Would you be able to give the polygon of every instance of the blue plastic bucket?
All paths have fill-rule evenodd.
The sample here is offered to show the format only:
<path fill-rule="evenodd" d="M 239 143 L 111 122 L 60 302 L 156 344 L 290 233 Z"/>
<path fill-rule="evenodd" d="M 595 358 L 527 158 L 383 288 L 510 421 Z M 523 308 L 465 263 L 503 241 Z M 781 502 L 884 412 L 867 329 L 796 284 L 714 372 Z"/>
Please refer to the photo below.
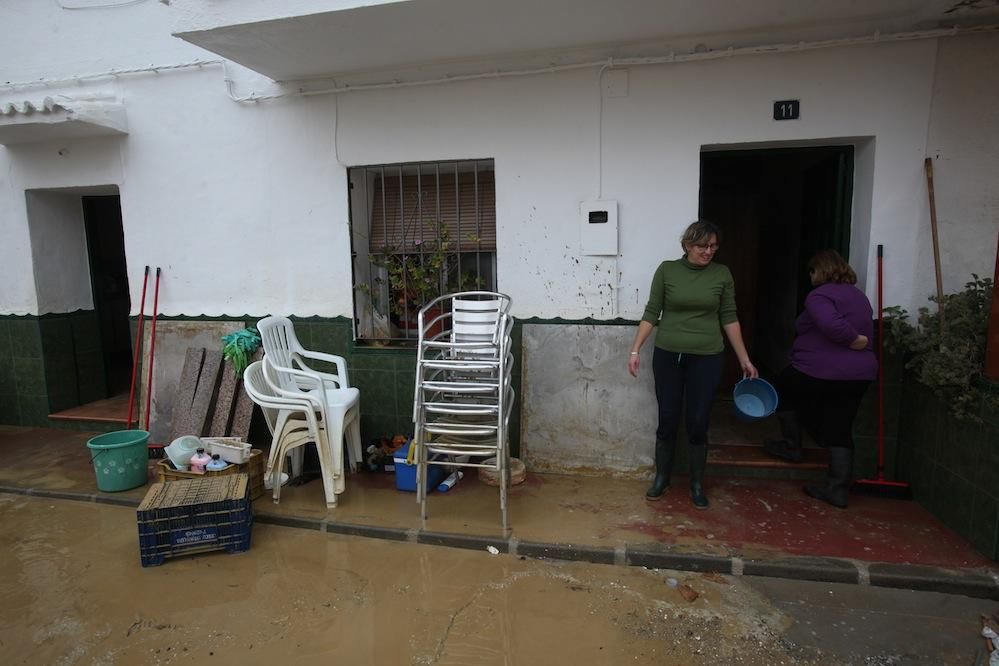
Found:
<path fill-rule="evenodd" d="M 778 394 L 774 387 L 764 379 L 754 379 L 746 378 L 737 383 L 733 391 L 733 403 L 737 415 L 744 421 L 755 421 L 768 417 L 776 411 L 778 404 Z"/>
<path fill-rule="evenodd" d="M 96 476 L 98 489 L 104 492 L 118 492 L 132 489 L 144 485 L 147 480 L 147 468 L 149 456 L 147 446 L 149 432 L 142 430 L 125 430 L 106 433 L 88 440 L 87 445 L 91 452 L 92 460 Z"/>

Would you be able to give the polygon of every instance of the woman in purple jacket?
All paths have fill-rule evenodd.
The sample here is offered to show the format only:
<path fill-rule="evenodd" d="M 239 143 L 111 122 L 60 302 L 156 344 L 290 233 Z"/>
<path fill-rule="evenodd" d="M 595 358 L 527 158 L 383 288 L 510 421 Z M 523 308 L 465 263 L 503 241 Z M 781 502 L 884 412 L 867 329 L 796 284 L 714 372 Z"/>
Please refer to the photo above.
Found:
<path fill-rule="evenodd" d="M 842 257 L 833 250 L 823 250 L 816 254 L 808 263 L 813 289 L 806 298 L 804 311 L 796 320 L 796 336 L 791 353 L 791 363 L 781 374 L 777 381 L 781 404 L 778 413 L 783 439 L 764 441 L 764 449 L 773 456 L 797 462 L 802 458 L 802 427 L 829 452 L 828 482 L 826 486 L 804 486 L 805 493 L 840 508 L 846 508 L 849 486 L 852 474 L 854 447 L 852 428 L 862 397 L 877 373 L 877 360 L 871 346 L 873 334 L 873 309 L 865 294 L 856 287 L 856 275 Z"/>

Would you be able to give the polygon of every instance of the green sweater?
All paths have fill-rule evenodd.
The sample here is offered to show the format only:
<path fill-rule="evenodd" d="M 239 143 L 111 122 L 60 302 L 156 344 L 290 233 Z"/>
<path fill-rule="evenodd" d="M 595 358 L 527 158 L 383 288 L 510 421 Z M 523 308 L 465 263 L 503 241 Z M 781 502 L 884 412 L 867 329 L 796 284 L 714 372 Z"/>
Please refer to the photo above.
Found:
<path fill-rule="evenodd" d="M 662 262 L 657 269 L 652 281 L 649 298 L 642 320 L 658 326 L 655 342 L 655 346 L 671 352 L 709 355 L 722 352 L 724 348 L 721 327 L 737 321 L 734 282 L 729 269 L 724 265 L 712 263 L 704 267 L 694 266 L 684 257 L 676 260 Z"/>

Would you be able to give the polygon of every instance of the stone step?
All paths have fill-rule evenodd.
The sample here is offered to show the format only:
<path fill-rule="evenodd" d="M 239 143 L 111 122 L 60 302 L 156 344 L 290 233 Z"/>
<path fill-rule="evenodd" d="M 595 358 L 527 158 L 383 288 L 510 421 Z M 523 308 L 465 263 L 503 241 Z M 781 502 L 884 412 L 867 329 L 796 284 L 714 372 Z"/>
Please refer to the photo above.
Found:
<path fill-rule="evenodd" d="M 712 475 L 801 480 L 818 480 L 823 478 L 828 465 L 828 454 L 823 448 L 805 446 L 802 462 L 797 463 L 776 459 L 768 455 L 760 445 L 747 444 L 743 445 L 713 445 L 709 446 L 708 464 Z"/>

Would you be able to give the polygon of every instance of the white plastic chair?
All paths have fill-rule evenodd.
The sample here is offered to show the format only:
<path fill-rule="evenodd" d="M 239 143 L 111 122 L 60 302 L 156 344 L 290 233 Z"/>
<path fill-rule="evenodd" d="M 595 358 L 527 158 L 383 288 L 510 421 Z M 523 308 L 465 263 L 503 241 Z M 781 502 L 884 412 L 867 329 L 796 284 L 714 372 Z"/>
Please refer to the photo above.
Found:
<path fill-rule="evenodd" d="M 307 392 L 296 389 L 288 390 L 281 388 L 277 378 L 283 375 L 305 383 L 315 378 L 307 372 L 292 368 L 275 368 L 265 355 L 263 360 L 264 376 L 276 395 L 293 399 L 306 399 L 311 405 L 321 424 L 322 443 L 317 442 L 322 476 L 328 506 L 335 507 L 337 501 L 335 496 L 345 492 L 345 458 L 344 443 L 353 448 L 360 448 L 360 422 L 358 402 L 359 391 L 353 388 L 337 389 L 335 396 L 337 402 L 330 403 L 327 399 L 330 390 Z"/>
<path fill-rule="evenodd" d="M 317 417 L 314 403 L 306 397 L 293 398 L 279 396 L 266 377 L 264 363 L 256 360 L 245 369 L 243 377 L 244 388 L 251 400 L 261 408 L 272 437 L 266 472 L 271 478 L 273 500 L 276 504 L 280 501 L 281 476 L 284 458 L 291 453 L 294 476 L 300 474 L 302 446 L 310 442 L 315 442 L 320 453 L 320 460 L 330 457 L 323 452 L 328 446 L 323 426 Z M 335 488 L 332 484 L 327 495 L 327 505 L 331 500 L 335 506 Z"/>
<path fill-rule="evenodd" d="M 292 394 L 297 391 L 307 393 L 316 399 L 317 404 L 325 406 L 329 420 L 325 424 L 335 454 L 343 458 L 339 448 L 343 443 L 345 429 L 349 429 L 347 441 L 350 451 L 350 463 L 353 470 L 361 463 L 363 454 L 360 436 L 360 411 L 359 407 L 360 391 L 350 386 L 345 359 L 335 355 L 306 350 L 297 339 L 292 322 L 286 317 L 270 316 L 259 321 L 257 327 L 261 337 L 269 370 L 267 376 L 277 387 Z M 306 364 L 306 359 L 334 364 L 337 370 L 335 374 L 316 370 Z"/>

